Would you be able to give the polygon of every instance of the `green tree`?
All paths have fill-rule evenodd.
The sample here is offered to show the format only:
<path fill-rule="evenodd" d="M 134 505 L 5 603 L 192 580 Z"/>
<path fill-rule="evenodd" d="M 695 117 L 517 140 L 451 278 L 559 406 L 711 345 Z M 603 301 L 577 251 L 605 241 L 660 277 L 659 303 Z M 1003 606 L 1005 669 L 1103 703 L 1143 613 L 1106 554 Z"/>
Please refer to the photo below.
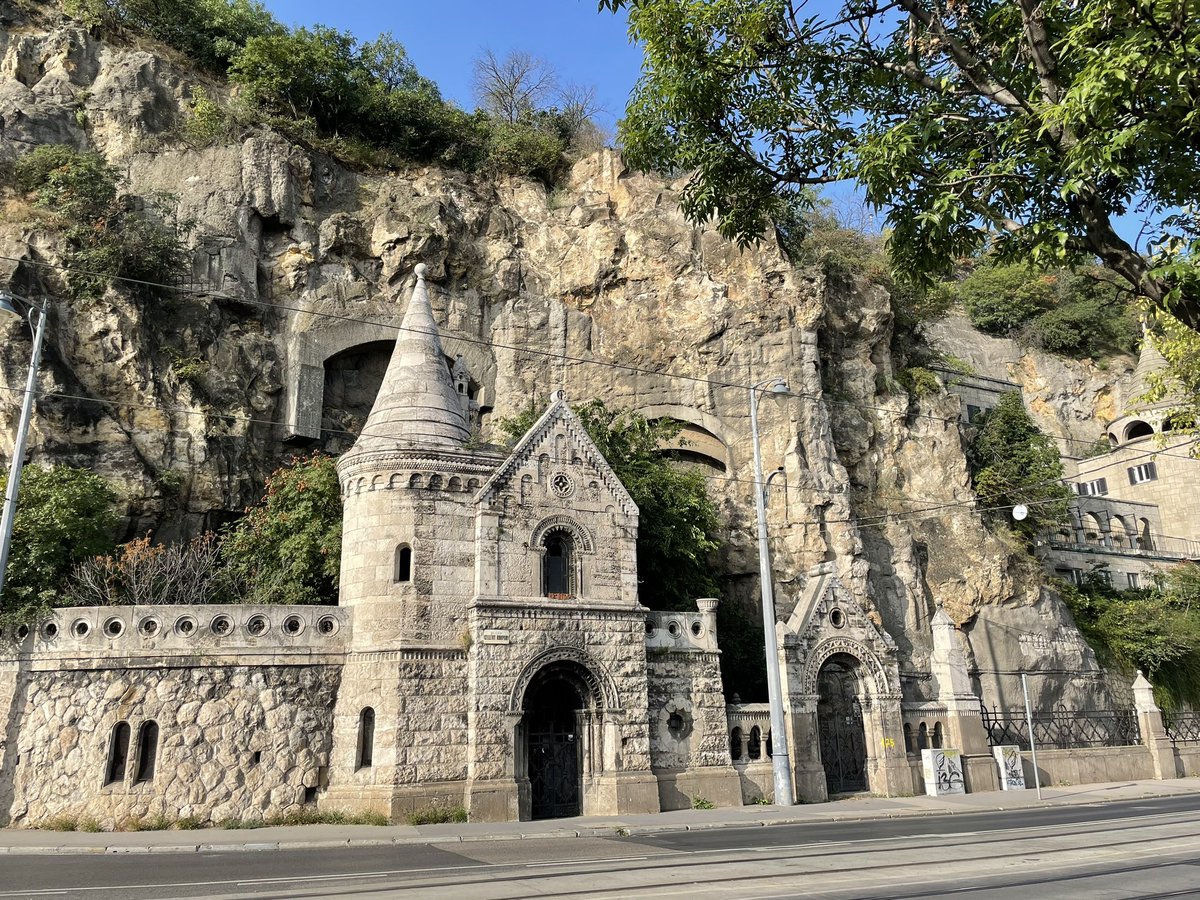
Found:
<path fill-rule="evenodd" d="M 333 458 L 315 453 L 280 468 L 267 479 L 265 497 L 226 533 L 220 552 L 246 601 L 257 603 L 335 603 L 337 598 L 342 530 L 342 509 L 340 487 Z"/>
<path fill-rule="evenodd" d="M 1087 574 L 1080 585 L 1061 584 L 1059 589 L 1077 624 L 1102 663 L 1130 676 L 1140 668 L 1154 685 L 1158 704 L 1168 709 L 1200 703 L 1200 565 L 1183 563 L 1158 576 L 1149 588 L 1119 592 L 1111 584 L 1105 567 L 1100 567 Z"/>
<path fill-rule="evenodd" d="M 1200 192 L 1200 102 L 1200 15 L 1177 0 L 1082 0 L 1078 3 L 986 2 L 966 5 L 916 0 L 846 0 L 826 6 L 814 0 L 600 0 L 600 8 L 627 8 L 631 35 L 645 47 L 644 75 L 634 93 L 620 131 L 631 162 L 644 168 L 695 172 L 683 194 L 684 210 L 696 221 L 714 217 L 722 233 L 746 242 L 758 239 L 781 208 L 813 185 L 855 179 L 871 202 L 888 211 L 890 256 L 899 275 L 928 280 L 989 243 L 1004 261 L 1030 260 L 1040 265 L 1078 264 L 1097 258 L 1133 288 L 1195 330 L 1200 324 L 1200 220 L 1191 204 Z M 1132 210 L 1148 213 L 1151 255 L 1145 257 L 1118 234 L 1114 218 Z"/>
<path fill-rule="evenodd" d="M 696 597 L 717 596 L 721 585 L 710 560 L 719 548 L 719 518 L 702 473 L 673 463 L 660 448 L 678 436 L 681 425 L 667 420 L 651 420 L 626 409 L 609 409 L 602 401 L 594 400 L 573 407 L 587 432 L 640 509 L 638 544 L 639 599 L 652 609 L 691 609 Z M 518 417 L 500 420 L 499 426 L 513 442 L 525 434 L 544 410 L 533 401 Z"/>
<path fill-rule="evenodd" d="M 107 553 L 114 547 L 114 533 L 119 523 L 114 492 L 103 478 L 86 470 L 62 466 L 47 468 L 28 466 L 23 470 L 1 606 L 7 618 L 36 617 L 36 611 L 58 603 L 66 579 L 76 564 L 90 557 Z M 0 475 L 0 493 L 7 487 L 7 475 Z"/>
<path fill-rule="evenodd" d="M 1009 522 L 1021 533 L 1032 536 L 1063 521 L 1066 515 L 1070 490 L 1064 482 L 1061 458 L 1053 441 L 1039 431 L 1023 404 L 1019 394 L 1011 393 L 1003 396 L 995 407 L 976 420 L 977 427 L 967 447 L 967 458 L 975 489 L 982 505 L 988 508 L 1001 507 L 987 515 L 992 522 Z M 1027 505 L 1029 513 L 1025 520 L 1019 522 L 1012 520 L 1010 508 L 1018 504 Z"/>
<path fill-rule="evenodd" d="M 75 297 L 93 297 L 101 295 L 113 277 L 156 283 L 172 283 L 184 275 L 190 258 L 183 240 L 192 223 L 179 221 L 174 212 L 174 198 L 163 193 L 142 198 L 118 192 L 119 174 L 98 152 L 81 152 L 65 145 L 42 145 L 17 160 L 13 168 L 17 187 L 34 196 L 34 205 L 49 212 L 50 220 L 65 239 L 70 264 L 66 282 Z"/>

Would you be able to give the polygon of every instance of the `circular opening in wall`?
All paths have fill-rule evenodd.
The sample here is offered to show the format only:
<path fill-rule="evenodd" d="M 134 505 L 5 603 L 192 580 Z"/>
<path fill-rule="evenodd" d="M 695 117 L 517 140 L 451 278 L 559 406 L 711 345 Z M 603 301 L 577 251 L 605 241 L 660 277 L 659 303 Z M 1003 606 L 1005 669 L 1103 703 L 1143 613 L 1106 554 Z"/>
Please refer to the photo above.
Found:
<path fill-rule="evenodd" d="M 263 615 L 254 615 L 246 622 L 246 629 L 249 634 L 256 636 L 264 634 L 268 629 L 268 621 Z"/>
<path fill-rule="evenodd" d="M 673 712 L 669 717 L 667 722 L 668 730 L 673 737 L 678 738 L 682 735 L 684 724 L 684 720 L 682 716 L 679 712 Z"/>
<path fill-rule="evenodd" d="M 232 629 L 232 620 L 227 615 L 217 615 L 212 621 L 210 626 L 212 633 L 218 636 L 223 636 L 229 633 Z"/>
<path fill-rule="evenodd" d="M 125 629 L 124 622 L 118 618 L 110 618 L 104 623 L 103 630 L 104 634 L 110 638 L 116 638 L 122 635 Z"/>
<path fill-rule="evenodd" d="M 673 621 L 668 624 L 667 628 L 669 633 L 673 637 L 677 637 L 680 635 L 681 629 L 678 622 Z"/>
<path fill-rule="evenodd" d="M 161 625 L 159 621 L 155 618 L 147 617 L 142 620 L 139 625 L 139 631 L 143 636 L 152 637 L 160 631 Z"/>
<path fill-rule="evenodd" d="M 846 621 L 844 612 L 841 609 L 835 608 L 829 613 L 829 619 L 832 626 L 836 628 L 841 628 L 845 626 Z"/>
<path fill-rule="evenodd" d="M 651 619 L 647 619 L 645 622 L 645 632 L 647 635 L 651 635 L 655 632 L 656 628 L 654 621 Z"/>
<path fill-rule="evenodd" d="M 282 624 L 283 631 L 288 635 L 294 636 L 300 634 L 304 628 L 304 622 L 299 616 L 291 615 L 286 618 Z"/>
<path fill-rule="evenodd" d="M 197 622 L 192 616 L 182 616 L 175 622 L 174 629 L 177 634 L 184 637 L 188 637 L 194 634 L 197 628 Z"/>
<path fill-rule="evenodd" d="M 325 616 L 317 621 L 317 631 L 321 634 L 327 636 L 334 634 L 338 629 L 338 622 L 333 616 Z"/>
<path fill-rule="evenodd" d="M 26 624 L 21 624 L 16 627 L 14 635 L 17 641 L 22 641 L 29 635 L 29 628 Z"/>
<path fill-rule="evenodd" d="M 48 640 L 53 640 L 58 636 L 59 628 L 57 624 L 53 622 L 49 622 L 44 625 L 42 631 L 43 637 Z"/>
<path fill-rule="evenodd" d="M 692 622 L 690 629 L 693 635 L 698 638 L 703 632 L 703 627 L 700 621 L 697 620 Z"/>
<path fill-rule="evenodd" d="M 75 637 L 80 638 L 86 637 L 90 631 L 90 624 L 86 621 L 81 619 L 74 622 L 71 630 Z"/>

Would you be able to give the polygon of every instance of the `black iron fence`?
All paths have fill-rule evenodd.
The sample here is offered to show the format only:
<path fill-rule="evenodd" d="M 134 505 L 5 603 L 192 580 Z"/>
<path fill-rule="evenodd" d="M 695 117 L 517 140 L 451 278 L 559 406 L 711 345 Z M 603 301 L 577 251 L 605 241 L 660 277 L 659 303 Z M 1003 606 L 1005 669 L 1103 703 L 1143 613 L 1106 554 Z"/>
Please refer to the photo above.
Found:
<path fill-rule="evenodd" d="M 1032 713 L 1034 736 L 1038 747 L 1061 749 L 1139 745 L 1141 740 L 1138 718 L 1135 709 L 1088 710 L 1068 710 L 1061 706 L 1054 710 Z M 1030 749 L 1028 721 L 1023 710 L 1000 710 L 983 706 L 981 710 L 983 724 L 992 746 L 1015 745 L 1025 750 Z"/>
<path fill-rule="evenodd" d="M 1173 745 L 1184 743 L 1200 743 L 1200 712 L 1190 711 L 1169 711 L 1163 710 L 1163 720 L 1166 732 Z"/>

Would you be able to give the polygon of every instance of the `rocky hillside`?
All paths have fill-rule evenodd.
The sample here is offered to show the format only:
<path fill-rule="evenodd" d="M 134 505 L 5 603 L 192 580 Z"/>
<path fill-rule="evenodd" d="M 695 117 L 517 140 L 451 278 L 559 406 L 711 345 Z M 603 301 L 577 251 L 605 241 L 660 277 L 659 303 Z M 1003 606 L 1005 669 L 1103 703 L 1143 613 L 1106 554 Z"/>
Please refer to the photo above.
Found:
<path fill-rule="evenodd" d="M 0 282 L 51 297 L 53 310 L 30 458 L 94 468 L 118 486 L 128 507 L 129 537 L 152 530 L 164 540 L 220 524 L 256 498 L 265 474 L 288 454 L 311 446 L 344 447 L 368 409 L 418 262 L 425 262 L 448 353 L 465 358 L 486 439 L 496 419 L 555 389 L 688 422 L 729 524 L 727 553 L 734 597 L 753 601 L 757 574 L 746 385 L 775 375 L 788 378 L 794 397 L 763 402 L 764 465 L 784 468 L 769 502 L 781 612 L 790 612 L 808 568 L 830 559 L 875 618 L 896 637 L 912 697 L 928 695 L 929 618 L 941 604 L 966 630 L 983 678 L 1021 668 L 1088 670 L 1076 686 L 1095 690 L 1094 663 L 1058 600 L 1043 587 L 1041 575 L 960 505 L 928 518 L 912 511 L 972 500 L 954 398 L 943 395 L 916 401 L 893 387 L 889 296 L 870 282 L 830 283 L 820 272 L 796 270 L 773 245 L 742 252 L 709 229 L 686 223 L 677 205 L 678 187 L 630 171 L 612 151 L 581 160 L 556 191 L 519 178 L 494 182 L 434 169 L 367 175 L 261 129 L 200 149 L 174 139 L 198 79 L 176 57 L 149 46 L 110 46 L 65 19 L 34 22 L 13 13 L 0 29 L 0 159 L 9 161 L 45 142 L 97 149 L 126 174 L 125 191 L 172 194 L 182 217 L 193 220 L 191 290 L 145 295 L 117 285 L 96 301 L 63 301 L 63 246 L 28 204 L 9 191 L 0 222 Z M 1060 373 L 1038 357 L 1030 377 L 1045 380 L 1049 416 L 1071 435 L 1099 436 L 1084 420 L 1119 399 L 1094 371 L 1067 389 Z M 0 360 L 0 451 L 10 453 L 29 341 L 19 325 L 5 325 Z M 985 371 L 995 345 L 950 324 L 936 335 Z M 909 514 L 874 525 L 881 512 Z"/>

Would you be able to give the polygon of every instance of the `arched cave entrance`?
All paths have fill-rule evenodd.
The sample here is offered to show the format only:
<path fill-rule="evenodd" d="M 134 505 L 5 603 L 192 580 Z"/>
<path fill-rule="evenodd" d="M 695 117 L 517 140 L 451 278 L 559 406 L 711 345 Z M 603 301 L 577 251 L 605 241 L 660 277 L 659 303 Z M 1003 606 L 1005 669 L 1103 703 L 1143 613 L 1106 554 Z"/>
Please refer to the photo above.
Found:
<path fill-rule="evenodd" d="M 599 711 L 586 669 L 572 661 L 560 661 L 549 664 L 537 673 L 526 692 L 523 703 L 524 759 L 530 794 L 529 818 L 542 819 L 581 815 L 582 810 L 584 771 L 594 725 Z"/>
<path fill-rule="evenodd" d="M 866 766 L 866 740 L 860 696 L 861 686 L 859 661 L 848 654 L 836 654 L 823 664 L 818 674 L 818 698 L 817 717 L 820 756 L 826 779 L 827 789 L 830 795 L 868 790 Z"/>

